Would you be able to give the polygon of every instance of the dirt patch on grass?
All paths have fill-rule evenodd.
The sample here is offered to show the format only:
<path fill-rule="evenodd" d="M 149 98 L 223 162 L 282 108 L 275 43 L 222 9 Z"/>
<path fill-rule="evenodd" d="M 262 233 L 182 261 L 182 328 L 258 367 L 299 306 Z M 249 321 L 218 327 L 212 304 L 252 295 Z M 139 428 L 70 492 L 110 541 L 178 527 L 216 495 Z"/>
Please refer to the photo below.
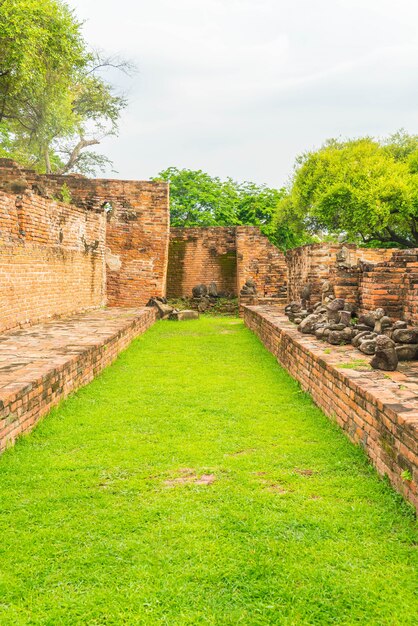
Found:
<path fill-rule="evenodd" d="M 272 483 L 274 484 L 267 485 L 266 484 L 265 489 L 271 492 L 276 493 L 283 495 L 289 493 L 289 491 L 285 489 L 282 485 Z"/>
<path fill-rule="evenodd" d="M 190 484 L 205 485 L 210 485 L 216 480 L 216 476 L 213 474 L 203 474 L 199 476 L 193 469 L 189 468 L 184 468 L 179 471 L 176 477 L 166 480 L 164 484 L 169 487 L 174 487 L 180 485 Z"/>
<path fill-rule="evenodd" d="M 256 452 L 256 449 L 252 448 L 248 448 L 250 449 L 242 449 L 232 453 L 228 454 L 228 456 L 233 457 L 241 456 L 249 454 Z"/>
<path fill-rule="evenodd" d="M 295 468 L 294 471 L 296 473 L 303 476 L 309 477 L 315 474 L 316 473 L 314 470 L 310 469 L 305 469 Z"/>

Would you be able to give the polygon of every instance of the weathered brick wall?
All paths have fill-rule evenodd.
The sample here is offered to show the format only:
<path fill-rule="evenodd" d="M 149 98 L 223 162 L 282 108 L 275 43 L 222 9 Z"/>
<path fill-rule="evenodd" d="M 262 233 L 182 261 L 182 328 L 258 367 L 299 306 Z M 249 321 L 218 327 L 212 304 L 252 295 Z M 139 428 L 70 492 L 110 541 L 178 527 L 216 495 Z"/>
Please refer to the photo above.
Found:
<path fill-rule="evenodd" d="M 377 263 L 386 261 L 392 257 L 395 250 L 358 248 L 355 244 L 338 245 L 328 244 L 314 244 L 300 247 L 290 250 L 286 253 L 289 280 L 288 295 L 289 301 L 299 300 L 302 289 L 308 284 L 311 289 L 311 305 L 321 300 L 321 287 L 325 281 L 329 281 L 333 286 L 336 297 L 342 297 L 360 306 L 361 300 L 362 267 L 359 261 L 370 263 Z"/>
<path fill-rule="evenodd" d="M 237 295 L 237 261 L 235 228 L 214 227 L 212 228 L 171 228 L 170 240 L 167 289 L 167 297 L 172 298 L 185 296 L 190 298 L 194 286 L 201 283 L 208 285 L 211 282 L 215 282 L 219 293 Z"/>
<path fill-rule="evenodd" d="M 28 190 L 21 194 L 5 193 L 0 190 L 0 332 L 54 316 L 60 316 L 102 306 L 105 301 L 104 251 L 105 245 L 105 217 L 102 210 L 88 210 L 44 198 Z"/>
<path fill-rule="evenodd" d="M 285 255 L 263 235 L 257 227 L 240 226 L 236 228 L 238 290 L 241 290 L 247 279 L 251 279 L 256 283 L 258 296 L 269 297 L 286 298 L 287 292 L 287 267 Z"/>
<path fill-rule="evenodd" d="M 379 307 L 383 307 L 389 316 L 404 319 L 413 323 L 418 323 L 418 249 L 396 250 L 390 260 L 365 268 L 361 278 L 360 288 L 361 294 L 361 310 L 369 310 Z"/>
<path fill-rule="evenodd" d="M 407 397 L 405 405 L 402 395 L 408 392 L 400 391 L 398 381 L 383 377 L 377 381 L 373 372 L 357 371 L 353 369 L 339 369 L 338 364 L 358 360 L 358 351 L 351 346 L 345 346 L 343 352 L 329 354 L 325 352 L 326 346 L 311 336 L 301 335 L 275 307 L 244 307 L 244 322 L 277 358 L 278 362 L 299 382 L 304 390 L 309 392 L 317 405 L 330 417 L 336 420 L 352 441 L 362 446 L 379 472 L 388 476 L 393 486 L 418 508 L 418 406 L 412 407 L 411 399 L 417 397 L 413 389 Z M 413 480 L 405 480 L 404 475 L 405 470 Z"/>
<path fill-rule="evenodd" d="M 311 286 L 312 302 L 319 301 L 322 285 L 324 281 L 329 280 L 330 276 L 331 267 L 335 265 L 335 261 L 339 246 L 335 246 L 319 244 L 313 244 L 292 249 L 286 252 L 286 259 L 288 267 L 288 301 L 299 300 L 302 289 L 308 284 Z"/>
<path fill-rule="evenodd" d="M 285 257 L 282 252 L 269 242 L 257 227 L 240 226 L 236 227 L 188 228 L 171 228 L 167 293 L 169 297 L 191 296 L 193 286 L 201 283 L 207 284 L 213 281 L 217 284 L 218 291 L 238 295 L 246 280 L 252 278 L 256 284 L 258 293 L 261 297 L 286 297 L 287 270 Z"/>
<path fill-rule="evenodd" d="M 68 190 L 71 197 L 71 204 L 85 210 L 102 211 L 104 207 L 113 209 L 107 214 L 106 254 L 107 274 L 107 301 L 109 306 L 142 306 L 151 296 L 164 296 L 166 289 L 169 235 L 169 197 L 168 184 L 143 181 L 128 181 L 97 179 L 90 179 L 79 176 L 60 176 L 56 175 L 40 176 L 32 171 L 20 168 L 12 161 L 0 158 L 0 189 L 15 193 L 35 192 L 40 198 L 59 198 Z"/>
<path fill-rule="evenodd" d="M 103 197 L 112 203 L 113 209 L 108 216 L 106 243 L 107 289 L 108 306 L 143 306 L 152 296 L 166 296 L 169 235 L 169 206 L 168 187 L 165 183 L 108 181 L 101 191 Z"/>

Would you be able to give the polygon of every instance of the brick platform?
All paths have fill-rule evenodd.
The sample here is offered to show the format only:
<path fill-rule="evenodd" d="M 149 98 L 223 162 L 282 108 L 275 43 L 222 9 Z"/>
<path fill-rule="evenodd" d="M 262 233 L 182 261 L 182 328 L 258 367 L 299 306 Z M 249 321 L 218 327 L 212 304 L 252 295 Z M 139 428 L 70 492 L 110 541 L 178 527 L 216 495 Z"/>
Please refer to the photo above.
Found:
<path fill-rule="evenodd" d="M 13 443 L 18 435 L 30 431 L 47 411 L 72 392 L 92 381 L 137 336 L 141 334 L 155 322 L 156 314 L 153 308 L 136 309 L 114 309 L 100 310 L 53 322 L 42 324 L 0 336 L 0 452 Z"/>
<path fill-rule="evenodd" d="M 316 404 L 345 430 L 352 441 L 362 446 L 381 475 L 387 475 L 392 485 L 418 508 L 418 363 L 400 363 L 399 371 L 383 373 L 354 363 L 368 361 L 366 356 L 351 346 L 335 347 L 298 332 L 295 326 L 289 322 L 278 307 L 266 306 L 244 307 L 244 322 L 261 340 L 267 348 L 312 397 Z M 410 474 L 413 480 L 406 480 Z"/>

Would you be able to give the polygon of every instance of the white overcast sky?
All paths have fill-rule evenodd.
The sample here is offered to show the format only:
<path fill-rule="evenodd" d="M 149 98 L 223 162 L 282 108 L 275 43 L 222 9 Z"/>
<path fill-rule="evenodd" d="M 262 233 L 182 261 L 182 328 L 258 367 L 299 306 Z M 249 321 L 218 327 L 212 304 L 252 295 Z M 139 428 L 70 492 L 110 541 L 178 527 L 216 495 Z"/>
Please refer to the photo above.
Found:
<path fill-rule="evenodd" d="M 139 72 L 126 83 L 119 77 L 120 85 L 129 90 L 130 105 L 122 120 L 119 137 L 106 140 L 103 147 L 114 162 L 118 178 L 146 179 L 169 166 L 202 169 L 213 175 L 281 186 L 291 173 L 296 155 L 310 148 L 318 147 L 329 137 L 384 136 L 402 127 L 412 133 L 418 133 L 418 0 L 67 0 L 84 22 L 85 37 L 92 46 L 123 55 L 136 63 Z"/>

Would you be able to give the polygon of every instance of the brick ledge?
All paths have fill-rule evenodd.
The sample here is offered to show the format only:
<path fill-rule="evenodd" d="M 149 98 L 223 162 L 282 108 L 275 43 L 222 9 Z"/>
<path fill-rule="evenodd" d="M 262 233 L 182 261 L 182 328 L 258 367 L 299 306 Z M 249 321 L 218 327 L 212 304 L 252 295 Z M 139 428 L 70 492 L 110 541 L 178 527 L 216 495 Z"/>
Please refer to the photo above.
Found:
<path fill-rule="evenodd" d="M 114 361 L 120 352 L 128 346 L 133 339 L 147 330 L 157 320 L 154 308 L 126 309 L 115 309 L 98 310 L 0 335 L 0 452 L 13 443 L 19 435 L 29 432 L 48 411 L 71 393 L 92 381 L 102 370 Z"/>
<path fill-rule="evenodd" d="M 362 446 L 381 475 L 387 475 L 392 485 L 418 509 L 418 363 L 401 364 L 400 371 L 388 373 L 366 369 L 360 366 L 347 369 L 340 366 L 369 359 L 352 346 L 335 347 L 298 332 L 276 306 L 246 306 L 244 310 L 244 322 L 260 339 L 269 351 L 276 356 L 279 363 L 300 383 L 326 415 L 336 420 L 352 441 Z M 413 476 L 411 481 L 403 480 L 402 475 L 406 470 Z"/>

